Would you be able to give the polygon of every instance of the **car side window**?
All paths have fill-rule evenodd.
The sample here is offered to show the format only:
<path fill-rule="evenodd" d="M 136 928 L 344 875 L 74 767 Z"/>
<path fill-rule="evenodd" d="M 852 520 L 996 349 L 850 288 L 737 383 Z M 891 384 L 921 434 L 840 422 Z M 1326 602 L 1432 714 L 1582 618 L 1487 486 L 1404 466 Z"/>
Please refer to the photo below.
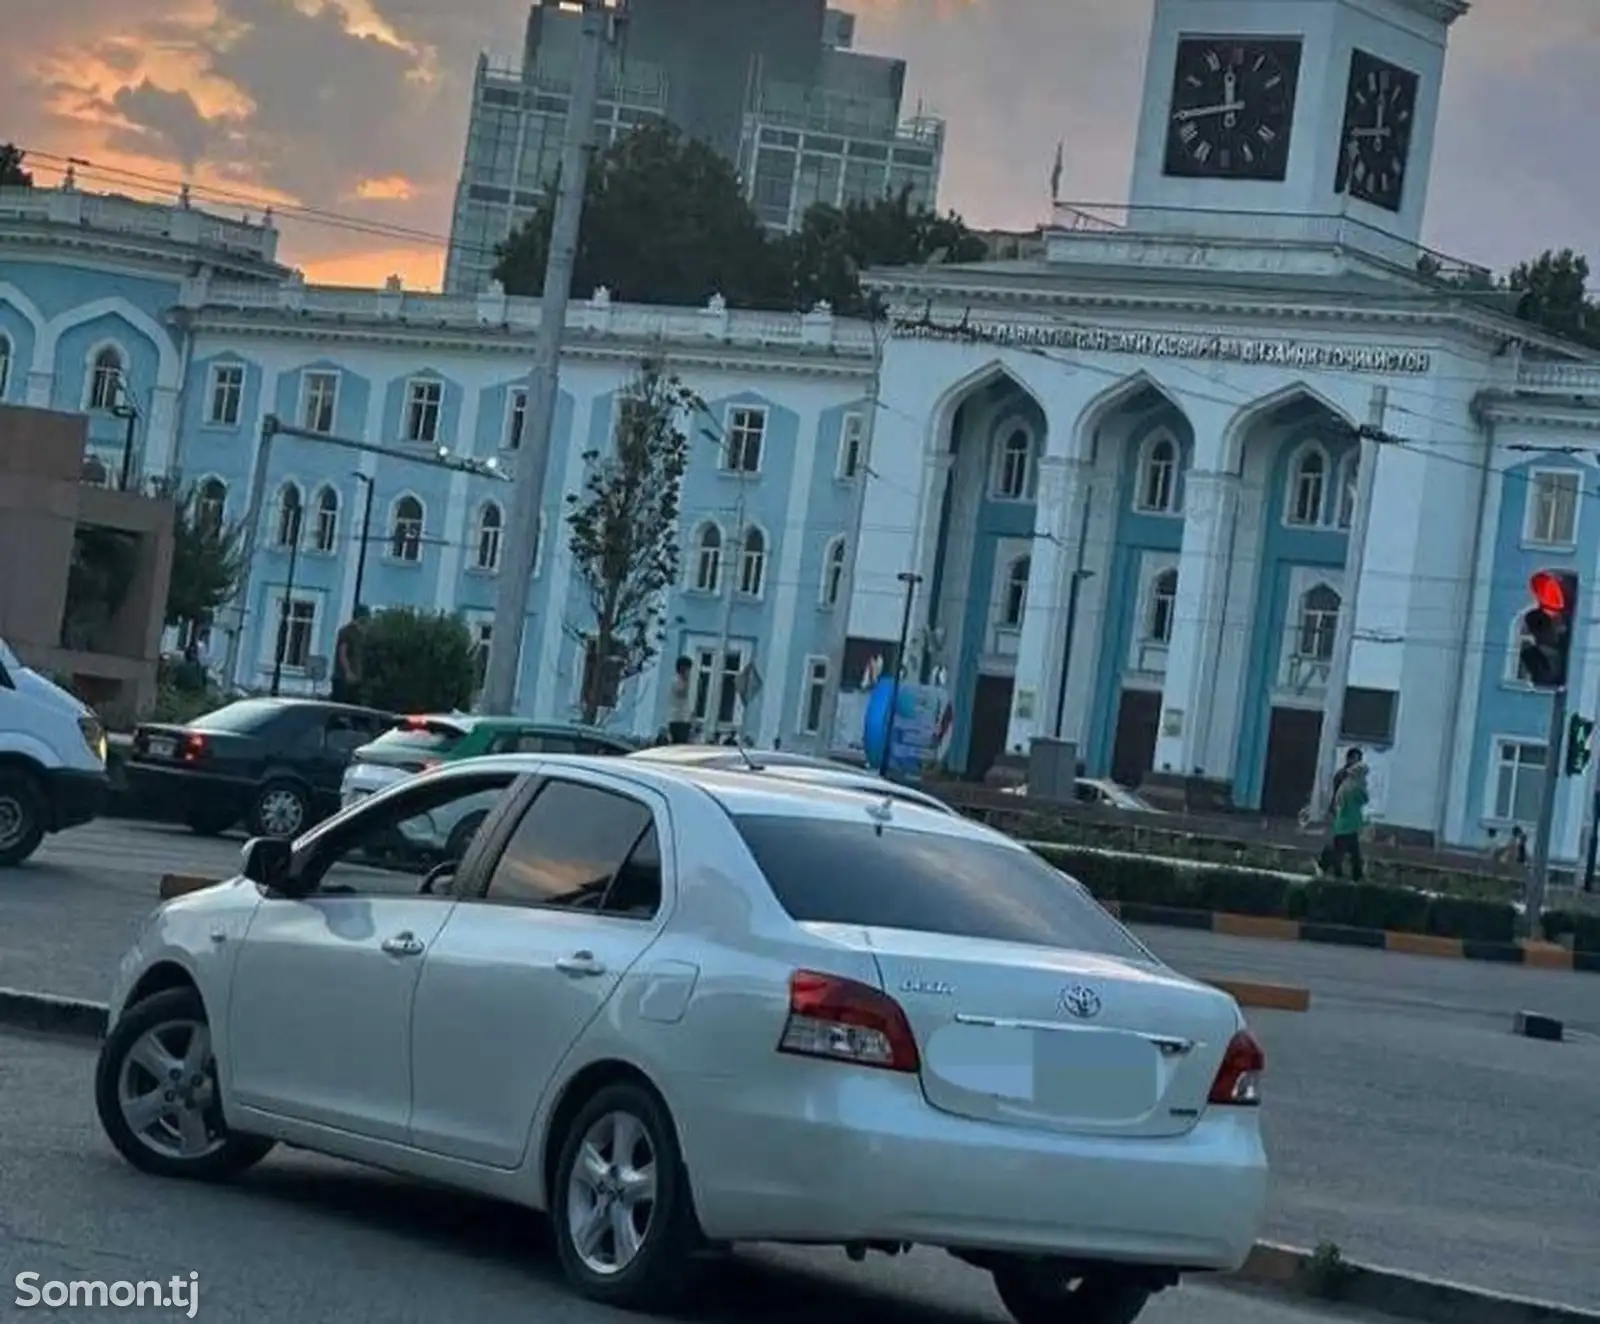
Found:
<path fill-rule="evenodd" d="M 580 738 L 575 741 L 576 751 L 580 754 L 590 756 L 614 756 L 620 753 L 618 748 L 608 743 L 597 740 L 585 738 Z"/>
<path fill-rule="evenodd" d="M 358 748 L 371 738 L 366 727 L 350 714 L 334 713 L 327 716 L 323 736 L 323 751 L 333 758 L 347 758 Z"/>
<path fill-rule="evenodd" d="M 607 892 L 601 906 L 602 912 L 629 918 L 652 919 L 660 908 L 663 890 L 661 852 L 658 832 L 652 820 L 618 871 Z"/>
<path fill-rule="evenodd" d="M 513 747 L 515 751 L 520 753 L 573 754 L 578 752 L 577 742 L 568 737 L 551 733 L 530 731 L 518 733 Z"/>
<path fill-rule="evenodd" d="M 604 789 L 552 778 L 522 815 L 490 877 L 485 900 L 502 904 L 601 910 L 611 887 L 654 818 L 649 808 L 637 800 Z"/>

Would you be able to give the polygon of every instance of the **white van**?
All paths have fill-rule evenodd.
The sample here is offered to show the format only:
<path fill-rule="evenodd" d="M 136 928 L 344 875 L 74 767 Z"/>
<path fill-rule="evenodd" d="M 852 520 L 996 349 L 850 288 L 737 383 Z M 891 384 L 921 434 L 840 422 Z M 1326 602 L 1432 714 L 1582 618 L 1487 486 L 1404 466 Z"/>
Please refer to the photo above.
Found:
<path fill-rule="evenodd" d="M 0 639 L 0 867 L 19 865 L 34 853 L 45 836 L 91 821 L 97 814 L 107 792 L 107 740 L 102 724 L 88 707 L 49 680 L 24 666 L 4 641 Z"/>

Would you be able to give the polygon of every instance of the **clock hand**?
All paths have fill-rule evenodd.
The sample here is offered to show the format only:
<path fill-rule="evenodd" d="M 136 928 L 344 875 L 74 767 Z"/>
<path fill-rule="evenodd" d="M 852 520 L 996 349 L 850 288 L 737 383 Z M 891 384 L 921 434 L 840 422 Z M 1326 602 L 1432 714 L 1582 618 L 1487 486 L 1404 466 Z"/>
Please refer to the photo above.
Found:
<path fill-rule="evenodd" d="M 1237 76 L 1235 71 L 1231 68 L 1226 71 L 1224 79 L 1224 100 L 1230 104 L 1237 103 Z M 1231 129 L 1237 126 L 1237 115 L 1235 109 L 1229 109 L 1224 114 L 1224 127 Z"/>
<path fill-rule="evenodd" d="M 1180 123 L 1217 115 L 1232 115 L 1246 107 L 1244 101 L 1230 100 L 1220 105 L 1180 110 L 1173 115 L 1174 121 Z"/>

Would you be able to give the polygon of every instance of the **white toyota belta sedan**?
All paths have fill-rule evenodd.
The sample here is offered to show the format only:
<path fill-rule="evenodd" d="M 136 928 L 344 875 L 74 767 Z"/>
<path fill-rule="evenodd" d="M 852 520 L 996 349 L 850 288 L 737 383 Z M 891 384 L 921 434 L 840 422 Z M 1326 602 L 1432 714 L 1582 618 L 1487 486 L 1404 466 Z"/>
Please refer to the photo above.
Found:
<path fill-rule="evenodd" d="M 1268 1174 L 1257 1109 L 1264 1057 L 1232 998 L 1166 968 L 1074 882 L 1007 838 L 955 816 L 859 791 L 633 760 L 515 755 L 466 761 L 396 784 L 290 842 L 259 839 L 245 847 L 243 876 L 162 904 L 145 922 L 117 975 L 96 1078 L 97 1110 L 111 1142 L 134 1166 L 159 1175 L 219 1179 L 240 1172 L 283 1142 L 548 1210 L 563 1270 L 584 1296 L 629 1309 L 665 1309 L 718 1251 L 746 1240 L 841 1245 L 853 1256 L 936 1246 L 989 1273 L 1019 1324 L 1124 1324 L 1183 1273 L 1239 1267 L 1262 1220 Z M 372 865 L 364 846 L 413 816 L 488 808 L 465 852 L 413 874 Z"/>

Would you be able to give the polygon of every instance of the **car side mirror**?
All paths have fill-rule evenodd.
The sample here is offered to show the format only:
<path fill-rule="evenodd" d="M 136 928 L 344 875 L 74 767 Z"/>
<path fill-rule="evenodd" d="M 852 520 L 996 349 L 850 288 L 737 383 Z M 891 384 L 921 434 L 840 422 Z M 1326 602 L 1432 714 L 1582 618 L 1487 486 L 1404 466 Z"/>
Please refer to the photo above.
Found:
<path fill-rule="evenodd" d="M 242 852 L 244 878 L 275 891 L 288 891 L 293 856 L 292 845 L 288 840 L 278 838 L 256 837 L 248 841 Z"/>

